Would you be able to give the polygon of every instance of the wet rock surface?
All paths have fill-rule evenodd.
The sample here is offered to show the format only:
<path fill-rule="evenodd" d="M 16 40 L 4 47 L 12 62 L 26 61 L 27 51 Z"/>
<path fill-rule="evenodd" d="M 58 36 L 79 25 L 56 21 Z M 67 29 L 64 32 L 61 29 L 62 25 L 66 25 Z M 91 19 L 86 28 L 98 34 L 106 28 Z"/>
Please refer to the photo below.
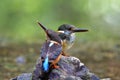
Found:
<path fill-rule="evenodd" d="M 50 70 L 50 71 L 49 73 L 45 73 L 43 74 L 42 70 L 41 59 L 39 58 L 36 65 L 34 70 L 33 73 L 24 73 L 20 75 L 13 79 L 10 80 L 100 80 L 97 76 L 89 71 L 89 70 L 78 58 L 70 56 L 71 57 L 62 56 L 59 62 L 58 63 L 59 68 Z"/>

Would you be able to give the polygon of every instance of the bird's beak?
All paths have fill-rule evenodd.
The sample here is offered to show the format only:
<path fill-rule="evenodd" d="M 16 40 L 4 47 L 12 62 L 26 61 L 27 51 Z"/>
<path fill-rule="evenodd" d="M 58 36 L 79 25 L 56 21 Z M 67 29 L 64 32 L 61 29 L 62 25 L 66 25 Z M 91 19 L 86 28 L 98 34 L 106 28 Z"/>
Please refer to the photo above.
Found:
<path fill-rule="evenodd" d="M 45 31 L 47 37 L 50 37 L 48 31 L 48 29 L 39 22 L 38 21 L 39 26 Z"/>
<path fill-rule="evenodd" d="M 39 22 L 38 21 L 39 26 L 47 33 L 47 31 L 48 29 Z"/>
<path fill-rule="evenodd" d="M 87 32 L 88 30 L 89 29 L 85 29 L 75 28 L 71 31 L 74 32 Z"/>

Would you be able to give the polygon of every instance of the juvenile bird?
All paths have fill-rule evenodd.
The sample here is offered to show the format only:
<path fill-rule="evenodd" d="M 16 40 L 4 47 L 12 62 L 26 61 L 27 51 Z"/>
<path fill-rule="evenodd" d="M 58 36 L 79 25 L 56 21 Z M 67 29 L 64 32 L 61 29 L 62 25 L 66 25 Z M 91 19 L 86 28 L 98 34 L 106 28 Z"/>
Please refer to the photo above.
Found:
<path fill-rule="evenodd" d="M 57 66 L 57 64 L 61 57 L 62 51 L 62 41 L 60 37 L 58 36 L 57 32 L 50 30 L 45 27 L 40 23 L 38 21 L 38 23 L 45 32 L 47 37 L 47 39 L 43 45 L 42 44 L 41 53 L 42 64 L 43 72 L 47 72 L 45 73 L 49 72 L 50 68 L 57 68 L 60 66 Z"/>
<path fill-rule="evenodd" d="M 62 42 L 63 51 L 64 53 L 67 49 L 71 48 L 75 40 L 75 33 L 80 32 L 85 32 L 89 30 L 85 29 L 81 29 L 76 27 L 72 25 L 66 24 L 64 24 L 58 27 L 58 33 L 60 38 L 62 39 L 63 43 Z M 65 52 L 64 55 L 66 55 Z"/>

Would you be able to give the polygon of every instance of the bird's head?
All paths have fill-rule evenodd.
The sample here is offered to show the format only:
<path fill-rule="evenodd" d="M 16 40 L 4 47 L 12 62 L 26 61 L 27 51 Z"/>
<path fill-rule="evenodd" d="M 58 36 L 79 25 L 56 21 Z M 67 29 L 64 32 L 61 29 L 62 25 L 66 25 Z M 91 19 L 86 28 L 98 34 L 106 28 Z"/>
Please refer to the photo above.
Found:
<path fill-rule="evenodd" d="M 65 24 L 62 25 L 58 27 L 58 32 L 65 33 L 66 34 L 70 34 L 78 32 L 85 32 L 89 30 L 85 29 L 82 29 L 78 28 L 73 25 Z"/>
<path fill-rule="evenodd" d="M 81 32 L 85 32 L 89 30 L 85 29 L 82 29 L 78 28 L 73 25 L 65 24 L 62 25 L 58 27 L 58 32 L 60 37 L 63 41 L 63 45 L 68 48 L 70 48 L 72 46 L 75 39 L 75 33 Z"/>
<path fill-rule="evenodd" d="M 45 31 L 47 37 L 47 41 L 48 40 L 54 41 L 60 44 L 62 44 L 62 41 L 60 37 L 58 36 L 57 32 L 56 32 L 52 30 L 48 29 L 40 23 L 38 21 L 38 23 L 43 30 Z"/>

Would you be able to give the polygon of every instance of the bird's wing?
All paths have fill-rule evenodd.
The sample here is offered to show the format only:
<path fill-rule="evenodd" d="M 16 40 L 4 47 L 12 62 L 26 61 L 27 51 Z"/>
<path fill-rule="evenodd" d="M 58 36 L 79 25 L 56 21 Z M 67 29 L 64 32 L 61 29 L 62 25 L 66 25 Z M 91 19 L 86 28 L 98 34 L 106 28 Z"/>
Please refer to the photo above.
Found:
<path fill-rule="evenodd" d="M 45 59 L 48 54 L 49 61 L 50 60 L 54 60 L 61 54 L 62 50 L 62 45 L 58 44 L 55 43 L 50 41 L 46 41 L 43 45 L 41 49 L 41 58 L 44 59 Z"/>

